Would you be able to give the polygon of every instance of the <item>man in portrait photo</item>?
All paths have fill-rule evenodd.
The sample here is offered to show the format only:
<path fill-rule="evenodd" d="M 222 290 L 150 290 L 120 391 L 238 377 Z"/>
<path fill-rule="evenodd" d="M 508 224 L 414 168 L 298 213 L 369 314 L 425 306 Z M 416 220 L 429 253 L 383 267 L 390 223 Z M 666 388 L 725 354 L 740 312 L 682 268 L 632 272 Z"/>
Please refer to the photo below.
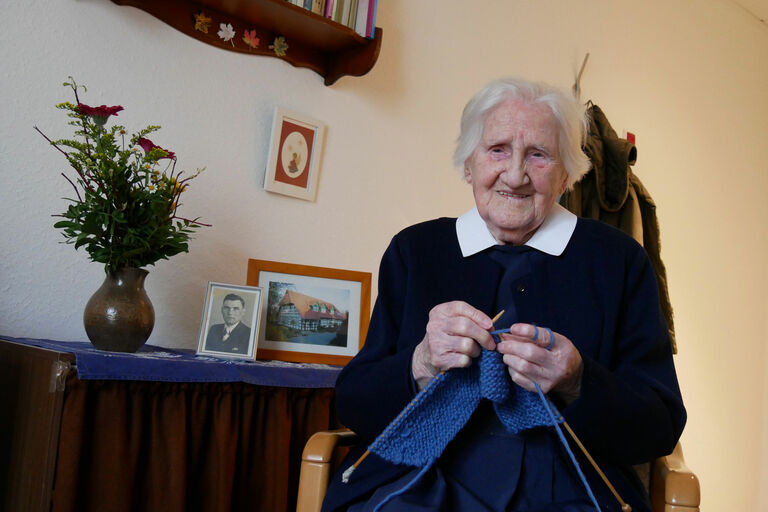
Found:
<path fill-rule="evenodd" d="M 205 349 L 210 351 L 227 352 L 239 354 L 247 354 L 250 340 L 251 329 L 241 321 L 245 311 L 245 300 L 239 295 L 232 293 L 228 293 L 224 298 L 221 310 L 224 322 L 211 326 L 206 338 Z"/>

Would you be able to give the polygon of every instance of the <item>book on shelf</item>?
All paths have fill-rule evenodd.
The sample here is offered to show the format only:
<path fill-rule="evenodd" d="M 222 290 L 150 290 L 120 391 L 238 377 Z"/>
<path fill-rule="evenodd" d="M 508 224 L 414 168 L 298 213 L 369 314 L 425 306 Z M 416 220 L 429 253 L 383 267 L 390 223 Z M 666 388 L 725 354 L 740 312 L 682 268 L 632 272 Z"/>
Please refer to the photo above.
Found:
<path fill-rule="evenodd" d="M 341 18 L 343 11 L 343 7 L 346 0 L 334 0 L 334 4 L 333 11 L 331 19 L 339 24 L 341 22 Z"/>
<path fill-rule="evenodd" d="M 360 35 L 365 37 L 366 35 L 365 31 L 367 18 L 369 0 L 357 0 L 358 5 L 357 12 L 356 20 L 354 28 L 356 32 Z"/>
<path fill-rule="evenodd" d="M 370 0 L 369 4 L 368 17 L 366 28 L 366 37 L 373 39 L 375 30 L 375 23 L 377 7 L 378 0 Z"/>
<path fill-rule="evenodd" d="M 351 9 L 351 4 L 355 3 L 354 0 L 345 0 L 339 22 L 344 26 L 348 26 Z"/>
<path fill-rule="evenodd" d="M 350 28 L 360 35 L 373 40 L 375 33 L 376 13 L 378 5 L 378 0 L 286 0 L 292 3 L 299 2 L 299 5 L 306 9 L 330 19 L 333 21 Z"/>
<path fill-rule="evenodd" d="M 329 17 L 326 13 L 326 1 L 332 7 L 334 0 L 284 0 L 287 2 L 312 12 L 320 15 Z M 342 0 L 335 0 L 338 1 L 344 1 Z"/>
<path fill-rule="evenodd" d="M 354 30 L 355 28 L 356 19 L 358 2 L 357 0 L 348 0 L 350 4 L 350 8 L 349 15 L 347 21 L 346 26 Z"/>

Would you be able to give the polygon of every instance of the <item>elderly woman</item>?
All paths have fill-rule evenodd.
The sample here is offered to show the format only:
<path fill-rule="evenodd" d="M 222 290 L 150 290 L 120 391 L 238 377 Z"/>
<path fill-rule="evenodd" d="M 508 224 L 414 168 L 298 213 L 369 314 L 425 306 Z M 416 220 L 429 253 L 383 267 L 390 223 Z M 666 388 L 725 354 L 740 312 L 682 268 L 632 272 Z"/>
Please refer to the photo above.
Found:
<path fill-rule="evenodd" d="M 673 451 L 686 419 L 673 364 L 667 329 L 660 311 L 654 271 L 643 248 L 622 232 L 593 220 L 578 218 L 557 204 L 558 196 L 588 172 L 589 162 L 581 149 L 586 124 L 584 110 L 570 95 L 545 85 L 519 80 L 496 80 L 480 90 L 464 108 L 455 160 L 473 191 L 476 207 L 457 219 L 442 218 L 412 226 L 396 235 L 383 256 L 379 276 L 379 291 L 364 349 L 343 369 L 336 386 L 339 421 L 359 434 L 364 441 L 347 458 L 352 462 L 437 373 L 473 365 L 483 350 L 500 352 L 512 383 L 533 392 L 536 383 L 560 411 L 626 502 L 636 511 L 649 509 L 647 495 L 632 466 Z M 552 428 L 538 428 L 510 434 L 485 400 L 426 475 L 415 485 L 403 487 L 413 468 L 392 464 L 373 454 L 360 465 L 348 484 L 333 478 L 323 510 L 432 511 L 595 510 Z M 580 464 L 602 510 L 618 510 L 618 503 L 590 467 Z M 497 345 L 489 332 L 494 328 L 491 316 L 505 309 L 495 328 L 511 327 Z"/>

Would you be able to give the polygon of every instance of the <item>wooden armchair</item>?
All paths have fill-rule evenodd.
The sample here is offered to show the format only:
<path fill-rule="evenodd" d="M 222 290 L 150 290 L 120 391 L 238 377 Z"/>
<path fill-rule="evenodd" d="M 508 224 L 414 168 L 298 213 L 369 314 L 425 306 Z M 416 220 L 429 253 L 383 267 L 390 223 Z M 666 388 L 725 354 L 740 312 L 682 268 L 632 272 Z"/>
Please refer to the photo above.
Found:
<path fill-rule="evenodd" d="M 336 449 L 353 445 L 358 442 L 357 435 L 348 430 L 335 430 L 316 433 L 309 439 L 303 451 L 300 476 L 297 506 L 297 512 L 319 512 L 330 479 L 335 469 L 334 464 L 339 458 L 333 455 Z M 672 454 L 658 459 L 652 463 L 650 475 L 650 493 L 653 512 L 699 512 L 700 489 L 697 477 L 685 465 L 681 447 L 679 443 Z"/>

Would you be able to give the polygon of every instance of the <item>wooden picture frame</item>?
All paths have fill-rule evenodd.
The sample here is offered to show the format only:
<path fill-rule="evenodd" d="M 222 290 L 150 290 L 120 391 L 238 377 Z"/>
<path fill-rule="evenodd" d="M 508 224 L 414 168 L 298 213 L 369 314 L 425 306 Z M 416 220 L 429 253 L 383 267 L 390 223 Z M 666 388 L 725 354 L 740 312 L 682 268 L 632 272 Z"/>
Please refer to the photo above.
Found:
<path fill-rule="evenodd" d="M 298 113 L 276 106 L 273 121 L 267 169 L 265 175 L 264 188 L 269 191 L 313 202 L 316 197 L 325 129 L 325 125 L 319 121 Z"/>
<path fill-rule="evenodd" d="M 265 290 L 265 298 L 262 303 L 263 326 L 259 333 L 257 358 L 309 363 L 344 365 L 360 350 L 364 343 L 370 316 L 371 273 L 253 259 L 248 259 L 247 285 L 257 285 Z"/>
<path fill-rule="evenodd" d="M 262 305 L 263 289 L 255 286 L 246 286 L 213 282 L 209 281 L 204 305 L 198 344 L 197 354 L 215 357 L 254 360 L 262 316 Z"/>

